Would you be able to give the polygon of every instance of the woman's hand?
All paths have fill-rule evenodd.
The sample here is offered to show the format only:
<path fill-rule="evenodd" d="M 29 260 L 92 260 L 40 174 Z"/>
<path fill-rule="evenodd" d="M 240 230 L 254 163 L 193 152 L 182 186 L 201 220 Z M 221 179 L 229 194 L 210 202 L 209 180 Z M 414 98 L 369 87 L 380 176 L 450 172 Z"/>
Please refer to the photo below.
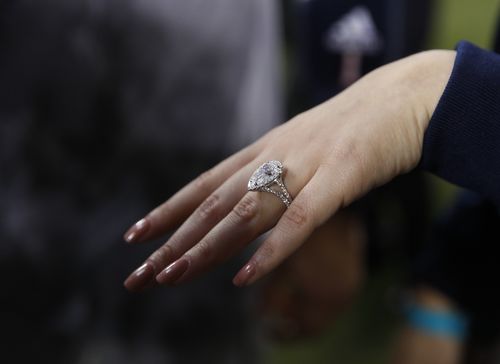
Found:
<path fill-rule="evenodd" d="M 164 245 L 155 252 L 126 280 L 125 285 L 129 290 L 139 290 L 154 281 L 164 284 L 176 284 L 186 281 L 228 259 L 265 231 L 274 228 L 249 261 L 234 278 L 234 285 L 243 286 L 254 282 L 272 270 L 304 243 L 310 234 L 340 208 L 349 204 L 373 188 L 416 166 L 420 158 L 424 132 L 450 75 L 455 55 L 454 51 L 431 51 L 418 54 L 379 68 L 366 76 L 337 96 L 272 130 L 256 142 L 225 160 L 193 181 L 133 226 L 124 236 L 129 243 L 140 242 L 157 237 L 180 225 L 178 229 Z M 247 182 L 257 167 L 268 160 L 280 160 L 285 168 L 284 181 L 294 200 L 288 209 L 274 194 L 259 192 L 247 192 Z"/>

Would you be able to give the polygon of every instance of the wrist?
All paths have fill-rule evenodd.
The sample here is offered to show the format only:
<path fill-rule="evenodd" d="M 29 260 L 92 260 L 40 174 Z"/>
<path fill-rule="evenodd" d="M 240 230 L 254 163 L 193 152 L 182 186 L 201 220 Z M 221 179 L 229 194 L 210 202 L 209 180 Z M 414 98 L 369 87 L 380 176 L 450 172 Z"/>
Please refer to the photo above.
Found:
<path fill-rule="evenodd" d="M 422 154 L 424 135 L 430 120 L 445 89 L 453 68 L 456 52 L 447 50 L 432 50 L 420 52 L 387 65 L 379 69 L 386 83 L 394 88 L 387 101 L 393 104 L 392 108 L 396 117 L 394 125 L 398 125 L 401 141 L 398 152 L 401 157 L 397 174 L 404 173 L 414 168 L 419 163 Z"/>
<path fill-rule="evenodd" d="M 460 342 L 464 340 L 467 334 L 468 326 L 468 321 L 466 317 L 448 297 L 433 289 L 425 286 L 416 288 L 413 294 L 408 296 L 403 306 L 408 326 L 422 334 L 434 337 L 438 337 L 449 340 Z"/>
<path fill-rule="evenodd" d="M 407 81 L 412 89 L 412 107 L 418 129 L 420 145 L 422 145 L 425 131 L 443 93 L 451 74 L 456 56 L 456 52 L 451 50 L 432 50 L 418 53 L 412 56 L 408 57 L 409 65 L 406 75 Z"/>
<path fill-rule="evenodd" d="M 386 86 L 380 93 L 382 98 L 379 102 L 388 112 L 388 117 L 399 134 L 399 142 L 395 143 L 395 151 L 399 156 L 394 175 L 407 172 L 415 167 L 421 159 L 424 138 L 424 134 L 451 75 L 456 55 L 456 51 L 444 50 L 432 50 L 421 52 L 407 57 L 382 67 L 372 73 L 371 77 Z"/>

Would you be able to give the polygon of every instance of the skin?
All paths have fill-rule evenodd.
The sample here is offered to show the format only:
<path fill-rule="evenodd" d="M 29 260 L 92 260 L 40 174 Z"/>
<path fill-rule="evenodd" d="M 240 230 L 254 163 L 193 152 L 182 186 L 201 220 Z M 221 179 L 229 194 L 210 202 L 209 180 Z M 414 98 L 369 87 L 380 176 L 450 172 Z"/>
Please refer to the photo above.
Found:
<path fill-rule="evenodd" d="M 449 337 L 432 335 L 409 327 L 403 327 L 396 343 L 394 352 L 391 360 L 391 364 L 458 364 L 463 362 L 463 343 L 455 338 Z M 417 304 L 432 310 L 443 311 L 454 311 L 458 309 L 448 298 L 432 288 L 423 286 L 416 289 L 414 293 L 414 297 Z"/>
<path fill-rule="evenodd" d="M 137 243 L 158 237 L 178 227 L 170 239 L 125 281 L 125 286 L 132 291 L 138 291 L 156 281 L 161 284 L 175 285 L 187 281 L 232 257 L 265 231 L 273 230 L 233 280 L 234 285 L 243 286 L 253 283 L 274 269 L 301 246 L 313 232 L 340 209 L 374 188 L 415 167 L 420 159 L 424 133 L 452 70 L 455 51 L 436 51 L 419 53 L 377 69 L 364 77 L 335 97 L 275 128 L 254 143 L 225 160 L 190 183 L 128 230 L 124 239 L 130 243 Z M 263 163 L 272 159 L 280 160 L 285 168 L 284 180 L 294 199 L 288 210 L 276 196 L 268 193 L 247 191 L 247 183 L 253 172 Z"/>
<path fill-rule="evenodd" d="M 266 326 L 274 339 L 287 341 L 292 340 L 303 340 L 323 333 L 345 309 L 347 309 L 356 297 L 364 281 L 365 274 L 364 257 L 367 236 L 362 220 L 357 213 L 344 209 L 314 231 L 305 244 L 294 254 L 270 274 L 259 287 L 258 302 L 259 313 L 264 319 Z"/>

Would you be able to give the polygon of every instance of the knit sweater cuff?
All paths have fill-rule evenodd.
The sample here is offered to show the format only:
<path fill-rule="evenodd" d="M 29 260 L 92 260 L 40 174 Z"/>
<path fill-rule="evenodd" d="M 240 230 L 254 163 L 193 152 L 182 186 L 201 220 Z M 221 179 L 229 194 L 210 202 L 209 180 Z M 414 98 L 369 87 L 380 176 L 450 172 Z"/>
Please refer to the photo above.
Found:
<path fill-rule="evenodd" d="M 493 200 L 498 204 L 500 203 L 500 55 L 483 50 L 463 40 L 457 46 L 457 53 L 452 73 L 444 92 L 434 112 L 424 136 L 423 150 L 420 167 L 460 186 L 471 189 Z"/>

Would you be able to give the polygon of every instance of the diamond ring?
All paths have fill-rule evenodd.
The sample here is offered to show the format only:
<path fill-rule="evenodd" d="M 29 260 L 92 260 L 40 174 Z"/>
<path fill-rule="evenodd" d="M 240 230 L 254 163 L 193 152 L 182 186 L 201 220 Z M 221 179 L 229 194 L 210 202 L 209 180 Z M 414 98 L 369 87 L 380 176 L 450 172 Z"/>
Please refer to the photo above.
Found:
<path fill-rule="evenodd" d="M 287 190 L 282 178 L 283 171 L 284 169 L 280 161 L 271 160 L 258 167 L 251 177 L 248 183 L 248 191 L 258 191 L 271 193 L 278 197 L 286 206 L 288 208 L 292 202 L 292 198 Z"/>

